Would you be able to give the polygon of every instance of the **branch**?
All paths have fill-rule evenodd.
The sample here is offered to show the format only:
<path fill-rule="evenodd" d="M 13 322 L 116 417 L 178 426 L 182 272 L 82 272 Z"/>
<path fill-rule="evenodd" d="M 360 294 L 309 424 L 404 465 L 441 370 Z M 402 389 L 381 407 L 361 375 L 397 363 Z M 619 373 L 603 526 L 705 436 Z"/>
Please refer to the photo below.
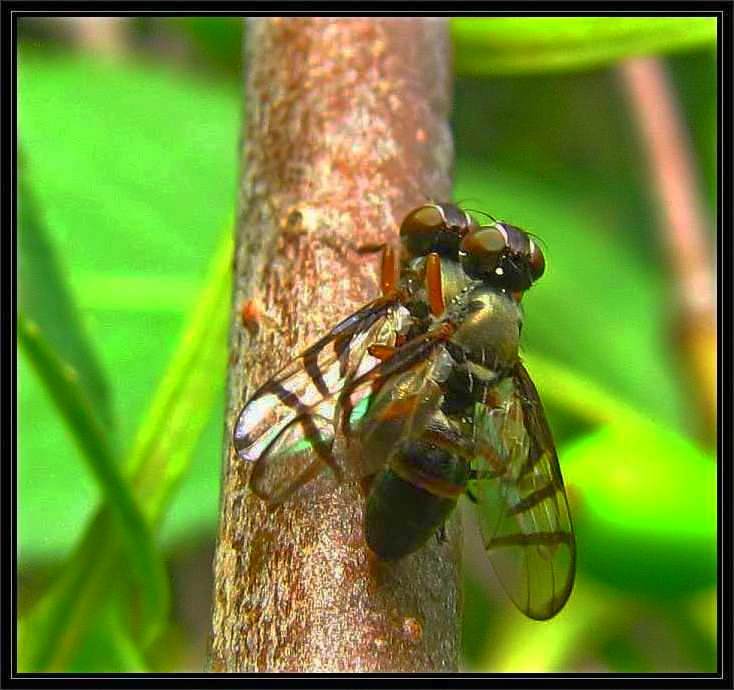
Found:
<path fill-rule="evenodd" d="M 648 160 L 650 175 L 657 204 L 660 233 L 677 294 L 678 310 L 677 329 L 680 341 L 680 354 L 693 398 L 697 400 L 705 436 L 709 440 L 715 439 L 716 421 L 716 312 L 713 263 L 709 246 L 708 221 L 698 189 L 690 143 L 679 113 L 676 99 L 662 62 L 656 58 L 635 58 L 621 64 L 622 80 L 630 100 Z"/>
<path fill-rule="evenodd" d="M 381 562 L 369 553 L 362 534 L 364 496 L 356 484 L 344 485 L 331 494 L 312 499 L 294 499 L 271 512 L 246 488 L 250 468 L 235 457 L 228 438 L 235 414 L 256 386 L 346 315 L 377 295 L 379 257 L 366 259 L 355 251 L 360 246 L 396 240 L 396 227 L 406 212 L 429 197 L 449 199 L 452 144 L 447 119 L 450 100 L 449 43 L 445 21 L 432 19 L 267 19 L 251 20 L 247 38 L 247 122 L 243 155 L 231 345 L 230 399 L 225 450 L 221 523 L 216 557 L 211 668 L 215 671 L 448 672 L 457 669 L 459 646 L 460 576 L 460 527 L 457 515 L 448 522 L 446 544 L 431 540 L 427 546 L 396 564 Z M 266 317 L 250 337 L 238 314 L 245 299 L 255 299 Z"/>

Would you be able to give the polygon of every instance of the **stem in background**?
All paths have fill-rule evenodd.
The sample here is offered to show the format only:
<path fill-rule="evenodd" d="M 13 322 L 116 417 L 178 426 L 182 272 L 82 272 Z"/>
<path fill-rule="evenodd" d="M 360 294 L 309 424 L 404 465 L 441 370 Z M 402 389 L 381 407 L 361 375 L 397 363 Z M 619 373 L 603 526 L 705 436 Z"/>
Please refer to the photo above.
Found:
<path fill-rule="evenodd" d="M 112 59 L 118 59 L 130 51 L 130 33 L 132 24 L 129 18 L 109 16 L 97 17 L 88 17 L 78 16 L 76 17 L 56 18 L 52 26 L 60 27 L 62 31 L 67 32 L 71 39 L 81 50 Z"/>
<path fill-rule="evenodd" d="M 276 370 L 348 314 L 377 295 L 379 257 L 364 259 L 356 247 L 396 240 L 397 225 L 406 212 L 429 197 L 448 200 L 453 149 L 447 119 L 450 103 L 449 38 L 445 21 L 434 19 L 355 19 L 272 18 L 249 21 L 247 41 L 247 124 L 245 129 L 231 337 L 231 363 L 220 529 L 216 556 L 211 667 L 213 671 L 448 672 L 457 670 L 459 649 L 460 581 L 460 526 L 457 515 L 448 522 L 446 544 L 431 540 L 426 547 L 397 563 L 380 562 L 366 549 L 362 525 L 364 497 L 357 485 L 347 483 L 334 492 L 309 499 L 295 498 L 271 512 L 247 488 L 250 467 L 236 458 L 229 439 L 235 415 L 250 394 Z M 255 299 L 264 317 L 251 337 L 241 323 L 240 309 L 245 299 Z"/>
<path fill-rule="evenodd" d="M 662 62 L 655 58 L 638 58 L 625 61 L 621 67 L 622 80 L 629 97 L 647 156 L 658 208 L 660 231 L 677 292 L 680 353 L 693 395 L 697 399 L 707 440 L 715 439 L 716 411 L 716 312 L 713 263 L 709 248 L 708 222 L 695 177 L 693 158 L 689 140 L 679 113 L 675 96 Z"/>

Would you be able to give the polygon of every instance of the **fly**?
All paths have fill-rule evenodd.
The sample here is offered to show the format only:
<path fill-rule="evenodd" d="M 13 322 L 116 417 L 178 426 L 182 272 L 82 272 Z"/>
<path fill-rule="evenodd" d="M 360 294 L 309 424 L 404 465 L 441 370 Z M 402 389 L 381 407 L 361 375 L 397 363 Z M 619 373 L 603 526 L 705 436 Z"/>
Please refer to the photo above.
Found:
<path fill-rule="evenodd" d="M 386 246 L 382 260 L 382 296 L 349 316 L 257 390 L 238 415 L 232 440 L 239 457 L 254 465 L 250 480 L 251 490 L 273 508 L 297 493 L 319 493 L 346 481 L 372 478 L 365 510 L 364 531 L 367 544 L 378 557 L 393 561 L 414 552 L 441 528 L 463 494 L 476 504 L 485 547 L 495 572 L 512 601 L 530 618 L 549 619 L 563 607 L 572 589 L 575 570 L 575 542 L 571 518 L 554 442 L 536 389 L 518 354 L 522 317 L 519 300 L 546 269 L 542 250 L 525 231 L 499 220 L 481 226 L 467 211 L 449 203 L 430 203 L 411 210 L 400 226 L 400 251 Z"/>

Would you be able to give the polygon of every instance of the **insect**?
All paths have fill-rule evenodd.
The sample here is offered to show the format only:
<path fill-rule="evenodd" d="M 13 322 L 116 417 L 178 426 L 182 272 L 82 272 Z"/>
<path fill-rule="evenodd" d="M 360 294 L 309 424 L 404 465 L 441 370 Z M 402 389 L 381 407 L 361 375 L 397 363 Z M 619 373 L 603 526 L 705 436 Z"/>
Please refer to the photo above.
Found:
<path fill-rule="evenodd" d="M 545 270 L 543 253 L 532 237 L 519 228 L 497 220 L 482 225 L 455 204 L 429 203 L 410 211 L 400 226 L 400 251 L 386 246 L 382 259 L 382 296 L 350 315 L 257 390 L 237 416 L 232 442 L 240 458 L 254 465 L 250 480 L 251 490 L 270 506 L 279 506 L 295 494 L 316 494 L 346 481 L 372 478 L 365 506 L 364 531 L 367 544 L 378 557 L 392 561 L 415 551 L 440 529 L 462 495 L 475 503 L 486 550 L 500 582 L 517 607 L 532 619 L 549 619 L 563 607 L 574 585 L 575 543 L 571 518 L 553 440 L 537 391 L 518 355 L 522 318 L 519 300 Z"/>

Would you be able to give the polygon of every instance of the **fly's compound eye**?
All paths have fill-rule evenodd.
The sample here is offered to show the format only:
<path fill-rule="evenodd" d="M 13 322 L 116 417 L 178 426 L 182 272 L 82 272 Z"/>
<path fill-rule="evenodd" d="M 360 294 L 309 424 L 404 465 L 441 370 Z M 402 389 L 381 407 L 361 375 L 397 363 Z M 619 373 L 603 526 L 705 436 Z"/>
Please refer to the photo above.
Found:
<path fill-rule="evenodd" d="M 444 210 L 438 205 L 432 204 L 427 204 L 410 212 L 403 221 L 400 228 L 400 236 L 405 260 L 409 260 L 417 257 L 426 256 L 431 253 L 437 253 L 444 256 L 455 256 L 458 251 L 460 236 L 455 230 L 449 228 Z"/>
<path fill-rule="evenodd" d="M 502 257 L 507 248 L 507 235 L 499 225 L 481 227 L 481 228 L 467 235 L 461 243 L 460 250 L 461 265 L 466 273 L 473 278 L 479 279 L 489 276 L 495 272 Z"/>
<path fill-rule="evenodd" d="M 537 281 L 543 274 L 545 270 L 545 261 L 544 256 L 540 248 L 532 239 L 529 239 L 530 244 L 530 248 L 528 262 L 533 282 Z"/>

